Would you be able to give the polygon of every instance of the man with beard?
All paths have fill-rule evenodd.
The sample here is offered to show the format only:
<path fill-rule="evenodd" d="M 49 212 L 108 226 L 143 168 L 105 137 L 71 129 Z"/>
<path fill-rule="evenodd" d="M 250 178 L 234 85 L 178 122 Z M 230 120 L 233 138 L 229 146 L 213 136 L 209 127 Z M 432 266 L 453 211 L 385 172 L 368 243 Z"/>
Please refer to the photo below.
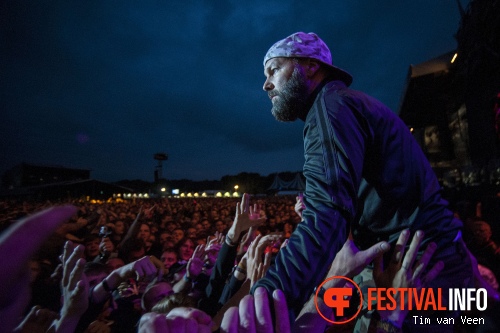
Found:
<path fill-rule="evenodd" d="M 351 74 L 333 65 L 330 50 L 316 34 L 298 32 L 274 44 L 264 57 L 264 72 L 266 79 L 263 88 L 272 100 L 272 113 L 278 121 L 304 120 L 304 146 L 305 162 L 303 170 L 306 181 L 303 220 L 289 239 L 288 245 L 279 252 L 275 263 L 253 289 L 261 286 L 270 291 L 277 289 L 284 290 L 292 317 L 297 315 L 312 292 L 325 278 L 333 259 L 351 233 L 357 247 L 362 251 L 382 240 L 394 245 L 403 230 L 408 229 L 413 234 L 418 230 L 424 231 L 421 253 L 430 242 L 437 243 L 437 250 L 428 267 L 440 261 L 444 262 L 444 269 L 427 287 L 442 287 L 444 304 L 448 301 L 447 289 L 467 287 L 472 276 L 472 269 L 461 236 L 462 223 L 455 218 L 440 194 L 440 187 L 436 177 L 421 149 L 404 123 L 382 103 L 364 93 L 347 88 L 352 82 Z M 413 315 L 440 316 L 444 314 L 416 312 L 406 316 L 411 319 Z M 437 325 L 440 332 L 453 331 L 453 326 Z M 387 253 L 384 260 L 397 258 L 397 254 Z M 447 310 L 446 316 L 459 315 Z M 396 253 L 406 244 L 398 244 Z M 426 325 L 426 329 L 431 331 L 432 325 Z"/>

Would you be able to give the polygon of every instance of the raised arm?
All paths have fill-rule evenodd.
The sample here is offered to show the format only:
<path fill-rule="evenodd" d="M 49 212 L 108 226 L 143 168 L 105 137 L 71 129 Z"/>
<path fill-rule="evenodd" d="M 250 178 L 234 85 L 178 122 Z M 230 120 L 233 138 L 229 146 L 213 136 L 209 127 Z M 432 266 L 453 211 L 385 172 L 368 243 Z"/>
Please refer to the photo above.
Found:
<path fill-rule="evenodd" d="M 140 228 L 140 224 L 141 225 L 139 221 L 141 216 L 142 210 L 142 206 L 141 206 L 137 215 L 134 221 L 130 227 L 127 233 L 120 243 L 118 247 L 121 248 L 126 241 L 131 238 L 135 236 L 138 232 Z"/>

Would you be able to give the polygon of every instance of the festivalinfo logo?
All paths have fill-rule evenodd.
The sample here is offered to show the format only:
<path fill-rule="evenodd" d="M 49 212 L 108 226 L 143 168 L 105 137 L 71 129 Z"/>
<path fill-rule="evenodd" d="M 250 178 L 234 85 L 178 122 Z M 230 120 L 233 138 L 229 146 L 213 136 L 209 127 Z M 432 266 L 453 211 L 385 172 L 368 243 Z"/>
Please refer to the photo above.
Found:
<path fill-rule="evenodd" d="M 366 298 L 367 302 L 367 310 L 402 310 L 409 311 L 413 310 L 422 311 L 469 311 L 474 310 L 483 311 L 487 310 L 487 291 L 483 288 L 448 288 L 447 304 L 443 300 L 443 288 L 375 288 L 367 288 Z M 355 319 L 361 311 L 363 302 L 363 295 L 359 286 L 352 280 L 343 276 L 334 276 L 326 279 L 316 288 L 315 303 L 318 313 L 327 321 L 333 324 L 345 324 Z M 323 288 L 324 283 L 334 279 L 343 279 L 350 286 L 342 288 Z M 484 318 L 470 318 L 462 315 L 460 319 L 464 324 L 484 324 Z M 318 303 L 319 299 L 335 312 L 333 317 L 321 312 L 321 308 Z M 419 316 L 413 316 L 414 324 L 431 324 L 430 319 Z M 449 324 L 451 319 L 454 324 L 454 318 L 446 318 L 436 318 L 438 324 Z"/>

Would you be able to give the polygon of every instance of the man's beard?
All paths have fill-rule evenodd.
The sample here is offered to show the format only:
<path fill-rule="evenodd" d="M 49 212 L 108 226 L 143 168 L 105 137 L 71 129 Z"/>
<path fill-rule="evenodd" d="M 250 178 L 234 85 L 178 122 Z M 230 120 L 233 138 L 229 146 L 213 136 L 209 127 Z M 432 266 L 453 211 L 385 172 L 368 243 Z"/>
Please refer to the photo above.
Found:
<path fill-rule="evenodd" d="M 304 77 L 297 66 L 295 68 L 292 75 L 280 91 L 275 91 L 273 90 L 269 92 L 269 96 L 278 96 L 274 100 L 271 112 L 278 121 L 288 122 L 295 121 L 298 117 L 307 113 L 308 109 L 307 105 L 308 93 L 307 84 Z"/>

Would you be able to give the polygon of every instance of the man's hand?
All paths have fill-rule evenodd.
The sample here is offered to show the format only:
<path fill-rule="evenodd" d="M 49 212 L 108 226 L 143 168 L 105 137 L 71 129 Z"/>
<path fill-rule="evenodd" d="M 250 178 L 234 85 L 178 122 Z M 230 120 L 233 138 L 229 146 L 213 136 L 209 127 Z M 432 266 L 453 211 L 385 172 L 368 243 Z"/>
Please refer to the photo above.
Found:
<path fill-rule="evenodd" d="M 382 257 L 382 255 L 390 249 L 389 243 L 383 241 L 378 243 L 363 251 L 359 251 L 359 250 L 351 239 L 348 239 L 344 244 L 340 251 L 336 255 L 327 276 L 345 276 L 351 278 L 358 274 L 371 262 L 378 257 Z"/>
<path fill-rule="evenodd" d="M 261 287 L 256 289 L 254 296 L 250 295 L 245 296 L 240 302 L 238 307 L 231 307 L 225 313 L 221 325 L 221 332 L 226 333 L 231 333 L 244 332 L 253 333 L 257 332 L 262 333 L 290 333 L 290 324 L 288 316 L 288 310 L 285 297 L 282 291 L 276 289 L 273 293 L 273 300 L 276 324 L 273 328 L 273 324 L 267 291 Z"/>

